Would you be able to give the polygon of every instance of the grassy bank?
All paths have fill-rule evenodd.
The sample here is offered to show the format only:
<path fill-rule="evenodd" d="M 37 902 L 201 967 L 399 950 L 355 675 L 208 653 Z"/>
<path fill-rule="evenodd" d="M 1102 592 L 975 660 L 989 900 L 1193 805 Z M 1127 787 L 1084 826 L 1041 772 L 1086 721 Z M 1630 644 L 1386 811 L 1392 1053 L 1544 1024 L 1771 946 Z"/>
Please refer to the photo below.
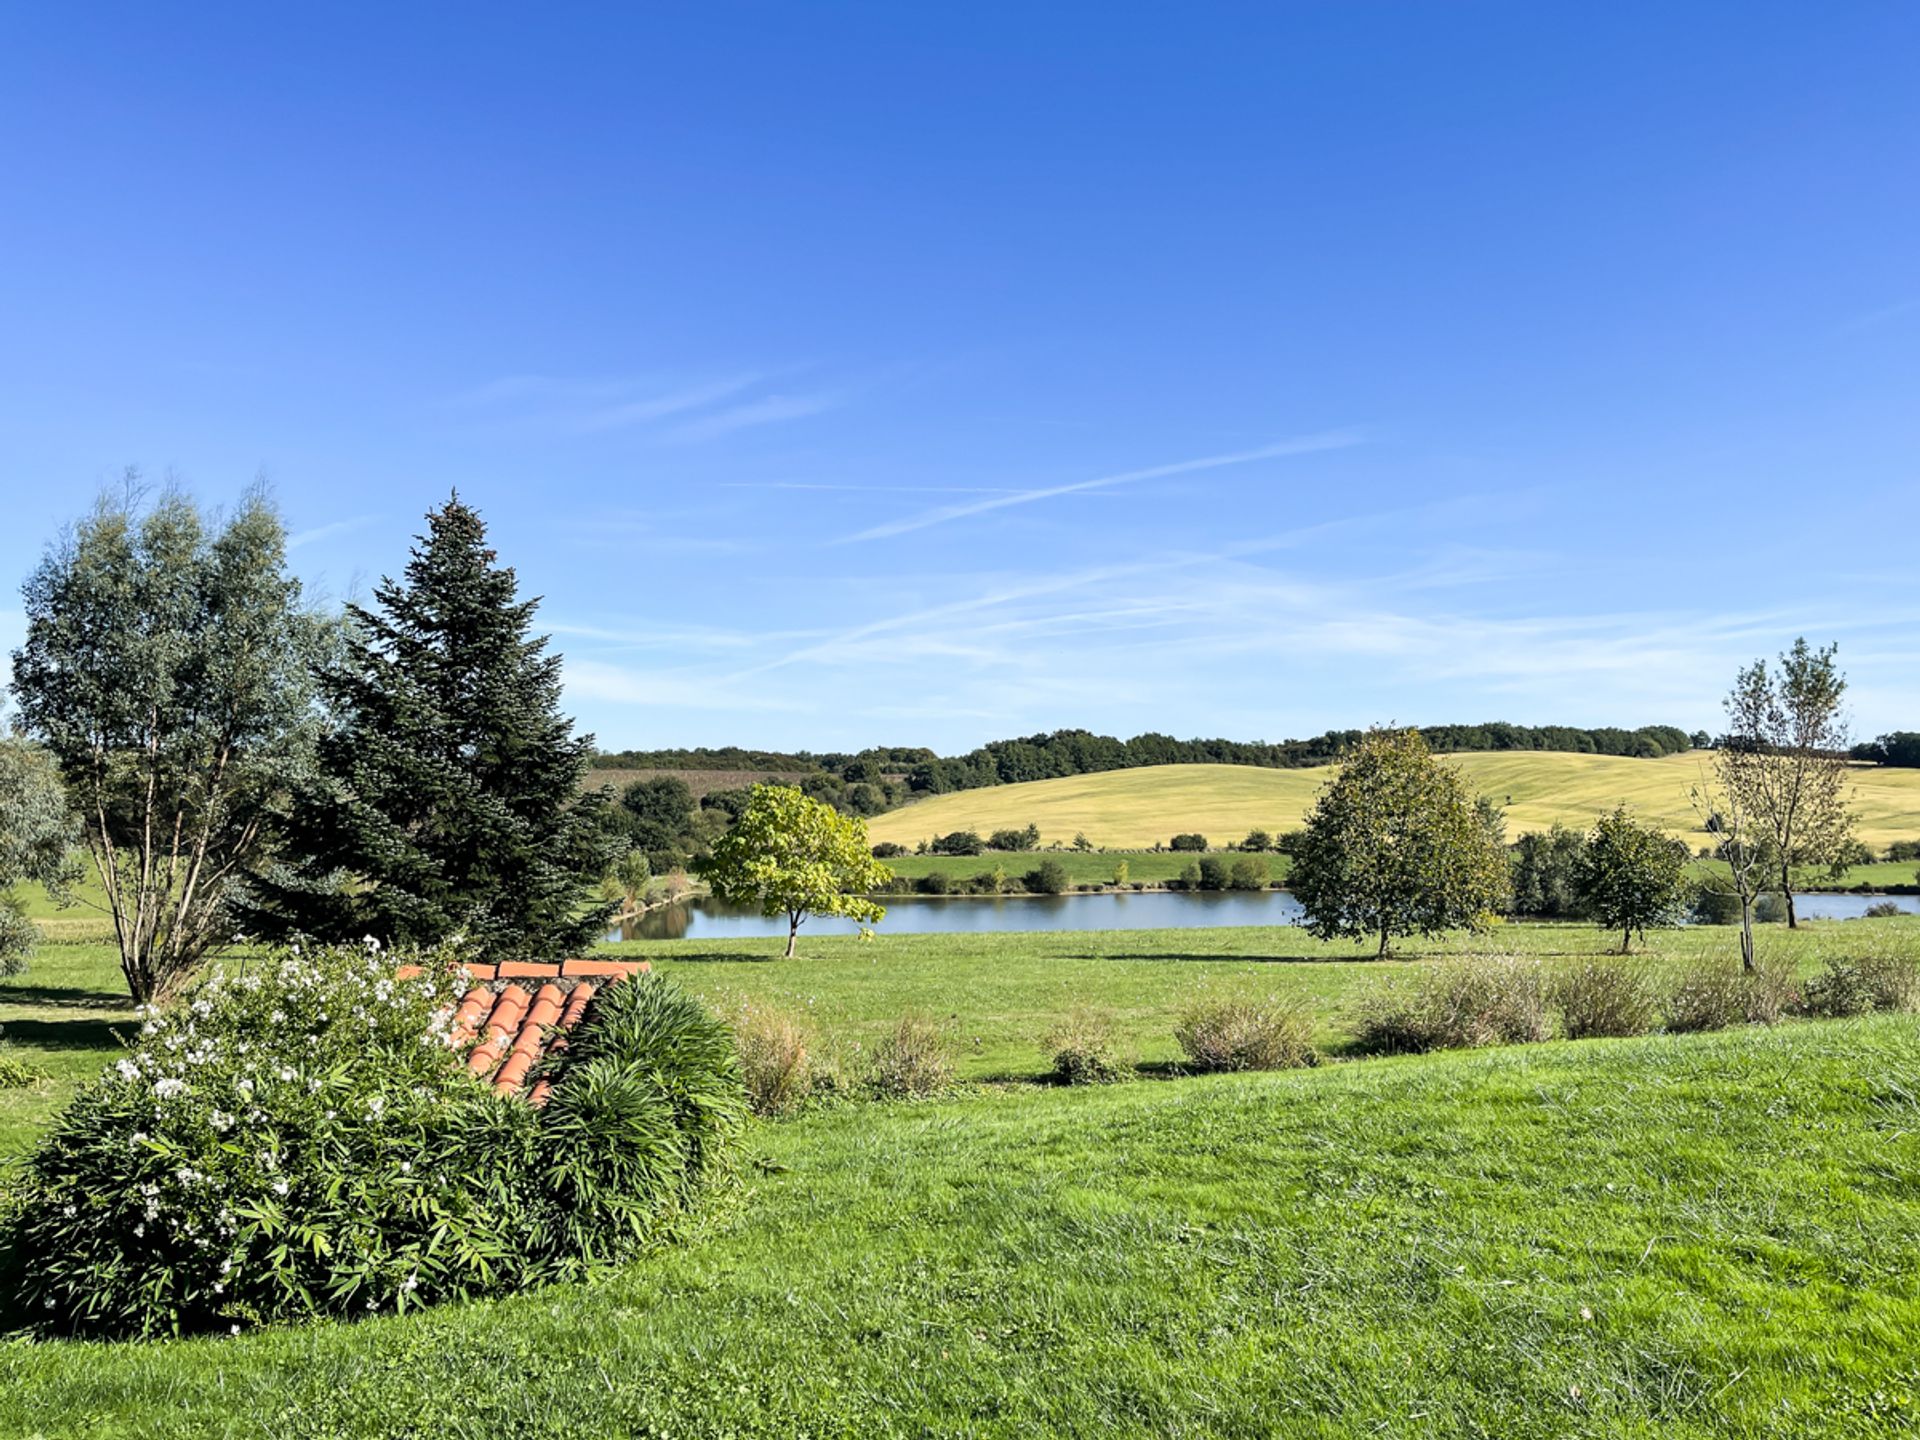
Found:
<path fill-rule="evenodd" d="M 588 1285 L 409 1317 L 151 1345 L 16 1344 L 0 1348 L 0 1434 L 62 1436 L 620 1436 L 1137 1435 L 1868 1436 L 1910 1430 L 1919 1380 L 1911 1344 L 1920 1315 L 1920 1022 L 1903 1017 L 1688 1038 L 1575 1043 L 1093 1091 L 995 1091 L 924 1105 L 867 1106 L 754 1129 L 748 1188 L 725 1233 Z"/>

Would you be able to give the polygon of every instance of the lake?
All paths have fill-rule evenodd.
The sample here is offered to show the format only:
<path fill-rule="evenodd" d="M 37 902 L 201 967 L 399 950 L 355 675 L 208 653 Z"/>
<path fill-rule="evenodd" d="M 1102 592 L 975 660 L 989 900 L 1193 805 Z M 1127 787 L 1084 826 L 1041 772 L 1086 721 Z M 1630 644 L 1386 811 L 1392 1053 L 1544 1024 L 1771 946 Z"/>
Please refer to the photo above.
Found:
<path fill-rule="evenodd" d="M 1290 925 L 1299 923 L 1305 910 L 1287 891 L 1201 893 L 1152 891 L 1040 896 L 970 897 L 886 897 L 887 917 L 876 930 L 882 934 L 1121 930 Z M 786 936 L 786 921 L 724 906 L 709 898 L 695 898 L 656 909 L 609 932 L 607 940 L 726 939 Z M 1889 900 L 1908 913 L 1920 913 L 1920 897 L 1813 893 L 1796 896 L 1798 914 L 1806 919 L 1848 919 L 1862 917 L 1870 904 Z M 850 920 L 810 919 L 802 928 L 802 935 L 852 935 L 860 928 Z"/>

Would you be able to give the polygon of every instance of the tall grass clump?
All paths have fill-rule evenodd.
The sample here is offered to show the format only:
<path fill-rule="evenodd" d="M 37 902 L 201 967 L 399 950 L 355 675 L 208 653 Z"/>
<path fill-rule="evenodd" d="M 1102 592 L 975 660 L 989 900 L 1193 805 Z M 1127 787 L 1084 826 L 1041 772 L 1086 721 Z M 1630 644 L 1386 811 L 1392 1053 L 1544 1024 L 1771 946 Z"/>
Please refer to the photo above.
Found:
<path fill-rule="evenodd" d="M 810 1097 L 815 1087 L 816 1063 L 809 1031 L 795 1016 L 777 1007 L 744 1000 L 729 1018 L 744 1088 L 752 1111 L 765 1118 L 794 1112 Z"/>
<path fill-rule="evenodd" d="M 1112 1083 L 1125 1078 L 1127 1067 L 1118 1054 L 1113 1017 L 1107 1012 L 1078 1006 L 1066 1014 L 1042 1039 L 1042 1049 L 1051 1059 L 1053 1077 L 1062 1084 L 1075 1085 Z"/>
<path fill-rule="evenodd" d="M 147 1335 L 238 1329 L 272 1321 L 401 1311 L 436 1301 L 503 1294 L 585 1271 L 681 1233 L 698 1200 L 728 1175 L 730 1145 L 745 1109 L 727 1028 L 672 984 L 647 975 L 608 986 L 547 1073 L 555 1085 L 545 1109 L 492 1093 L 448 1043 L 453 1006 L 466 982 L 450 965 L 429 963 L 416 979 L 396 979 L 392 958 L 365 950 L 275 955 L 209 978 L 167 1010 L 148 1009 L 129 1053 L 76 1096 L 25 1162 L 0 1225 L 0 1291 L 17 1309 L 2 1321 L 54 1334 Z"/>
<path fill-rule="evenodd" d="M 868 1074 L 868 1088 L 875 1097 L 886 1099 L 921 1099 L 937 1094 L 954 1084 L 955 1066 L 948 1037 L 938 1024 L 922 1015 L 902 1016 L 892 1031 L 875 1046 Z"/>
<path fill-rule="evenodd" d="M 1658 996 L 1644 968 L 1630 962 L 1594 958 L 1555 974 L 1550 987 L 1551 1000 L 1561 1013 L 1564 1032 L 1569 1039 L 1637 1036 L 1653 1030 L 1658 1018 Z"/>
<path fill-rule="evenodd" d="M 1552 1035 L 1547 990 L 1539 963 L 1508 956 L 1482 955 L 1441 962 L 1425 967 L 1417 976 L 1386 987 L 1362 1004 L 1355 1031 L 1356 1048 L 1369 1053 L 1419 1053 L 1440 1049 L 1537 1042 Z"/>
<path fill-rule="evenodd" d="M 1180 1016 L 1173 1033 L 1191 1068 L 1202 1071 L 1242 1071 L 1293 1068 L 1315 1064 L 1319 1058 L 1311 1042 L 1312 1020 L 1303 1007 L 1271 997 L 1264 999 L 1239 998 L 1196 1002 Z"/>
<path fill-rule="evenodd" d="M 1742 1023 L 1771 1025 L 1798 1002 L 1799 991 L 1791 966 L 1765 965 L 1750 974 L 1735 963 L 1704 959 L 1685 966 L 1668 977 L 1661 1005 L 1666 1030 L 1676 1033 L 1696 1033 L 1722 1029 Z"/>

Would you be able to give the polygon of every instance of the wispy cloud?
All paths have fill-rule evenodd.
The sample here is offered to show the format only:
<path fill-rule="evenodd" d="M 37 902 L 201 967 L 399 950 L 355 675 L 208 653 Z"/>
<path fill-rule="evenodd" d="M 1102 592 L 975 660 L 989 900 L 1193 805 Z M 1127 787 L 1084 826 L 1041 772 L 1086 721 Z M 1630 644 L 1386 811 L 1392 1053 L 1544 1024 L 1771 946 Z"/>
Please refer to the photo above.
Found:
<path fill-rule="evenodd" d="M 328 523 L 291 534 L 286 543 L 286 548 L 291 551 L 358 530 L 378 517 L 367 515 Z"/>
<path fill-rule="evenodd" d="M 532 375 L 503 376 L 452 398 L 454 408 L 484 418 L 489 425 L 553 435 L 583 436 L 633 431 L 676 443 L 699 443 L 746 429 L 818 415 L 845 402 L 838 392 L 792 393 L 767 389 L 782 377 L 779 371 L 743 370 L 725 374 L 674 378 L 571 377 Z"/>
<path fill-rule="evenodd" d="M 926 485 L 881 485 L 822 482 L 754 481 L 750 482 L 722 482 L 713 488 L 722 489 L 809 491 L 915 495 L 951 493 L 1000 495 L 1020 493 L 1017 487 Z"/>
<path fill-rule="evenodd" d="M 869 528 L 843 538 L 839 543 L 852 543 L 887 538 L 986 513 L 1078 493 L 1100 490 L 1156 479 L 1247 464 L 1301 454 L 1349 448 L 1365 441 L 1360 431 L 1350 429 L 1324 432 L 1285 440 L 1251 450 L 1209 456 L 1118 473 L 1060 485 L 1015 491 L 981 500 L 938 507 Z"/>

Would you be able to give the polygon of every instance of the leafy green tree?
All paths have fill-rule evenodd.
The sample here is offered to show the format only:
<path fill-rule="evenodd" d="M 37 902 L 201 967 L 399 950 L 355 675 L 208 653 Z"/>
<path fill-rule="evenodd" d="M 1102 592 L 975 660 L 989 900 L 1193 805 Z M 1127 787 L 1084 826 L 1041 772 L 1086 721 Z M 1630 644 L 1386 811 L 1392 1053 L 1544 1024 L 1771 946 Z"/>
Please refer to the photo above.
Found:
<path fill-rule="evenodd" d="M 1509 878 L 1506 858 L 1458 771 L 1436 761 L 1418 731 L 1376 730 L 1365 736 L 1321 795 L 1297 845 L 1288 884 L 1308 912 L 1308 928 L 1320 938 L 1377 936 L 1383 957 L 1397 935 L 1434 935 L 1454 927 L 1484 927 L 1507 898 Z"/>
<path fill-rule="evenodd" d="M 43 748 L 22 737 L 0 733 L 0 977 L 22 971 L 39 934 L 12 892 L 16 883 L 38 881 L 58 896 L 77 875 L 69 857 L 76 830 L 53 757 Z"/>
<path fill-rule="evenodd" d="M 1184 833 L 1173 835 L 1168 848 L 1175 852 L 1205 852 L 1209 847 L 1206 837 L 1198 833 Z"/>
<path fill-rule="evenodd" d="M 1635 932 L 1643 935 L 1648 927 L 1677 923 L 1689 896 L 1685 880 L 1686 848 L 1656 828 L 1636 822 L 1625 805 L 1598 819 L 1579 856 L 1576 869 L 1576 887 L 1583 907 L 1602 928 L 1622 932 L 1621 954 L 1629 952 Z"/>
<path fill-rule="evenodd" d="M 42 742 L 56 763 L 104 892 L 129 990 L 141 1002 L 166 997 L 212 949 L 235 936 L 234 908 L 251 870 L 267 861 L 280 834 L 289 791 L 309 772 L 315 723 L 310 668 L 327 639 L 328 626 L 303 607 L 299 583 L 285 572 L 283 525 L 262 492 L 251 492 L 223 525 L 202 514 L 187 497 L 169 489 L 147 507 L 132 475 L 120 497 L 105 499 L 51 548 L 24 588 L 27 640 L 13 656 L 13 686 L 25 731 Z"/>
<path fill-rule="evenodd" d="M 868 895 L 893 880 L 891 868 L 872 859 L 864 820 L 843 814 L 791 786 L 757 785 L 741 818 L 716 844 L 699 871 L 718 898 L 732 904 L 757 906 L 766 918 L 785 914 L 790 924 L 785 956 L 794 956 L 799 928 L 810 915 L 843 916 L 869 924 L 881 921 L 886 911 Z"/>
<path fill-rule="evenodd" d="M 1070 879 L 1064 866 L 1057 860 L 1050 858 L 1041 861 L 1039 865 L 1024 875 L 1023 882 L 1028 890 L 1036 894 L 1055 895 L 1063 893 L 1070 888 Z"/>
<path fill-rule="evenodd" d="M 1579 832 L 1555 823 L 1548 832 L 1523 832 L 1512 852 L 1512 914 L 1540 918 L 1569 918 L 1581 913 L 1581 901 L 1577 883 L 1579 863 L 1587 838 Z"/>
<path fill-rule="evenodd" d="M 1262 829 L 1254 829 L 1242 841 L 1240 847 L 1244 852 L 1259 853 L 1272 850 L 1274 844 L 1272 834 Z"/>
<path fill-rule="evenodd" d="M 374 591 L 375 608 L 349 607 L 347 643 L 319 680 L 333 721 L 319 743 L 320 781 L 303 793 L 289 832 L 289 862 L 264 879 L 251 922 L 266 933 L 335 942 L 372 936 L 390 945 L 425 947 L 456 940 L 481 960 L 555 957 L 594 943 L 613 907 L 594 898 L 620 843 L 603 825 L 603 792 L 579 793 L 593 746 L 558 709 L 562 663 L 529 628 L 537 602 L 518 600 L 515 572 L 497 564 L 480 515 L 454 497 L 430 514 L 400 582 L 385 578 Z"/>
<path fill-rule="evenodd" d="M 1071 847 L 1076 853 L 1091 853 L 1095 847 L 1084 832 L 1076 832 Z"/>

